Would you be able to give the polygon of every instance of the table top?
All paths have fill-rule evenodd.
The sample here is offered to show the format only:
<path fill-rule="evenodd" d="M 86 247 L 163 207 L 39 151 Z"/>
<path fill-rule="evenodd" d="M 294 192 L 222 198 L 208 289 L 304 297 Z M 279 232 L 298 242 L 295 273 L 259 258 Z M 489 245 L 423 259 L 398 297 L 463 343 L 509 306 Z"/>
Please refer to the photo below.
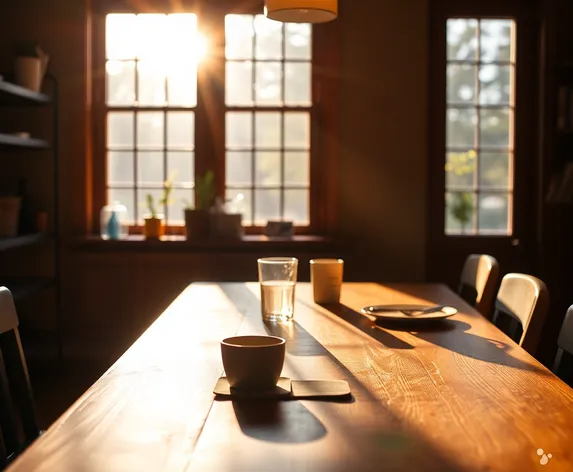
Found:
<path fill-rule="evenodd" d="M 340 305 L 325 307 L 314 304 L 309 284 L 297 284 L 294 322 L 288 325 L 261 322 L 259 284 L 191 284 L 132 347 L 101 377 L 66 413 L 9 468 L 10 472 L 31 471 L 85 472 L 232 471 L 486 471 L 573 470 L 573 391 L 443 285 L 410 285 L 344 284 Z M 287 356 L 283 373 L 295 379 L 339 379 L 348 380 L 354 397 L 348 402 L 302 401 L 215 401 L 211 390 L 223 372 L 219 341 L 231 335 L 269 333 L 287 338 Z M 358 312 L 364 305 L 433 303 L 455 305 L 461 312 L 436 327 L 409 331 L 383 329 Z M 546 453 L 547 467 L 541 464 L 540 448 Z"/>

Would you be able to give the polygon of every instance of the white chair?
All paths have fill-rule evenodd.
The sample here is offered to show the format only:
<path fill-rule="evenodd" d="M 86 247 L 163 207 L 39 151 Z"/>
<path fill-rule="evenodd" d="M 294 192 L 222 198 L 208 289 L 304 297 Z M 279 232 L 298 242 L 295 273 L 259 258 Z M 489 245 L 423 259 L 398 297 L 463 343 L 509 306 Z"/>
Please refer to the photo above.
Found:
<path fill-rule="evenodd" d="M 463 267 L 458 292 L 461 297 L 473 306 L 486 317 L 490 318 L 495 293 L 499 279 L 499 265 L 495 258 L 491 256 L 482 254 L 473 254 L 468 256 Z"/>
<path fill-rule="evenodd" d="M 549 307 L 549 293 L 544 282 L 532 276 L 522 274 L 512 273 L 506 275 L 502 280 L 495 304 L 495 309 L 492 322 L 498 326 L 516 342 L 532 355 L 534 355 L 540 340 L 542 330 Z"/>

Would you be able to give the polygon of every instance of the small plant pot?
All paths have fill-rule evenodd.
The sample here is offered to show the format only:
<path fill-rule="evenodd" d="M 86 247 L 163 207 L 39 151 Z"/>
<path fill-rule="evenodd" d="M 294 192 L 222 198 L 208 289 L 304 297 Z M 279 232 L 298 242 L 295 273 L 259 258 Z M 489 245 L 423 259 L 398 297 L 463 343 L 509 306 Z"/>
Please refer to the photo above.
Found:
<path fill-rule="evenodd" d="M 187 239 L 202 239 L 207 238 L 210 234 L 211 227 L 210 224 L 210 214 L 208 210 L 191 210 L 187 209 L 185 212 L 185 217 L 186 235 Z"/>
<path fill-rule="evenodd" d="M 158 239 L 162 237 L 165 232 L 165 228 L 164 224 L 163 217 L 157 216 L 159 217 L 146 217 L 144 220 L 144 234 L 145 238 L 150 239 Z"/>
<path fill-rule="evenodd" d="M 242 214 L 236 214 L 216 213 L 211 215 L 211 235 L 214 237 L 228 239 L 240 239 L 244 234 L 244 229 L 242 225 Z"/>

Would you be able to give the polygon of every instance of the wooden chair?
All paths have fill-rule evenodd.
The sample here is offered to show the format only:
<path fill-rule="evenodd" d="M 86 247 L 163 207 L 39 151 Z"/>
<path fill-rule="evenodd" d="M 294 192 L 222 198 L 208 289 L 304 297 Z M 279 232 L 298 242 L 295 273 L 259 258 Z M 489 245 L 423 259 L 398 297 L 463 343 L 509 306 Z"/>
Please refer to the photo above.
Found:
<path fill-rule="evenodd" d="M 1 443 L 4 452 L 0 457 L 0 462 L 8 463 L 14 458 L 30 443 L 38 437 L 40 433 L 36 422 L 35 411 L 31 387 L 18 329 L 18 319 L 11 293 L 6 287 L 0 287 L 0 429 L 2 434 Z M 12 401 L 13 397 L 17 401 L 15 406 Z"/>
<path fill-rule="evenodd" d="M 565 316 L 558 339 L 558 348 L 557 353 L 553 367 L 553 372 L 566 382 L 573 387 L 573 305 L 572 305 Z"/>
<path fill-rule="evenodd" d="M 494 257 L 488 255 L 478 254 L 471 254 L 466 260 L 462 270 L 460 283 L 458 291 L 459 295 L 467 302 L 473 306 L 486 317 L 490 318 L 495 293 L 499 279 L 499 267 L 498 263 Z"/>
<path fill-rule="evenodd" d="M 516 342 L 531 354 L 534 355 L 540 341 L 541 333 L 549 307 L 549 295 L 546 285 L 540 280 L 532 276 L 522 274 L 512 273 L 506 275 L 502 280 L 495 304 L 495 309 L 492 322 L 501 329 Z"/>

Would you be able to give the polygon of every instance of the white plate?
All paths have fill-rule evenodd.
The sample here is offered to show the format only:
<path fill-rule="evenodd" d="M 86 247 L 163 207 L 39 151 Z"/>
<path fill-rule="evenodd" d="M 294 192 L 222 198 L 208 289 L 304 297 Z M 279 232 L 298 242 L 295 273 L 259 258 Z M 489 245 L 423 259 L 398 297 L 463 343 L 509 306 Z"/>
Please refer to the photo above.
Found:
<path fill-rule="evenodd" d="M 445 319 L 454 315 L 459 311 L 455 308 L 450 306 L 442 306 L 441 310 L 425 314 L 407 314 L 403 311 L 409 311 L 424 310 L 433 308 L 436 305 L 375 305 L 365 307 L 361 310 L 363 314 L 376 317 L 376 318 L 384 320 L 406 320 L 410 321 L 433 320 Z"/>

